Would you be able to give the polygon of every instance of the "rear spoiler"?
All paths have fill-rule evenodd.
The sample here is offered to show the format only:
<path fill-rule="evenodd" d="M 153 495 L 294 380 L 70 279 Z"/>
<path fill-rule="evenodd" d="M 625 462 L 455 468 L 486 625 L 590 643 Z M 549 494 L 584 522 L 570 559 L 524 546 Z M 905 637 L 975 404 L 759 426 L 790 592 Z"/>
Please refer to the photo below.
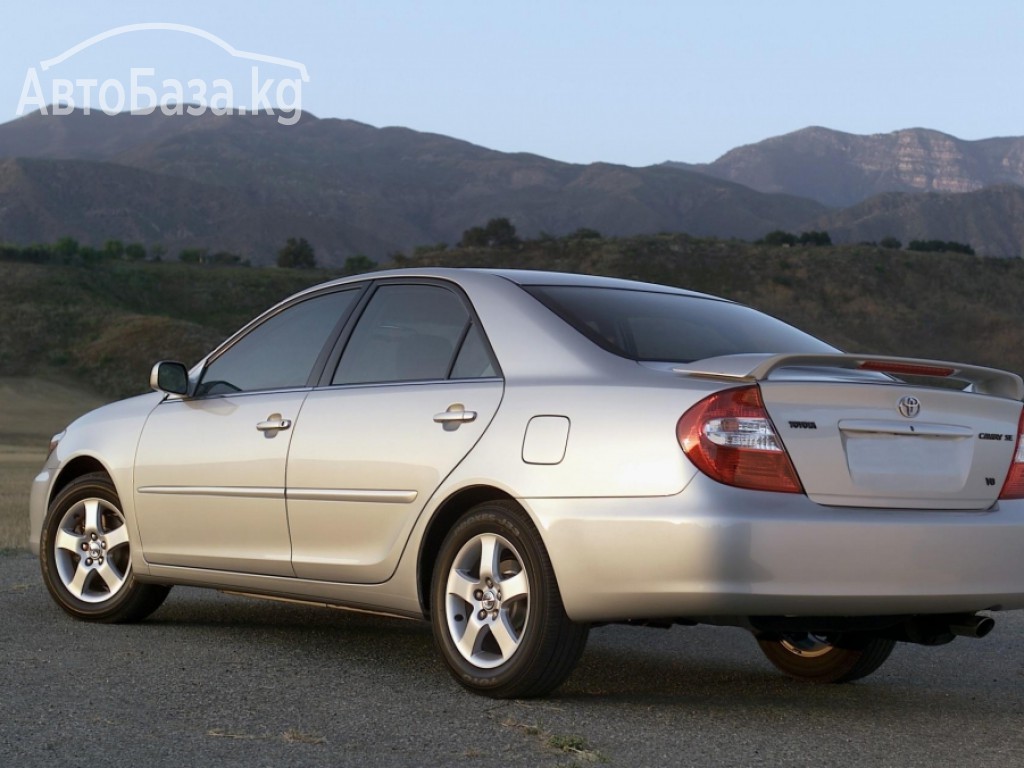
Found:
<path fill-rule="evenodd" d="M 897 377 L 904 376 L 961 381 L 971 384 L 975 392 L 1016 400 L 1024 400 L 1024 380 L 1016 374 L 1002 370 L 942 361 L 886 356 L 849 354 L 790 354 L 744 354 L 715 357 L 673 367 L 673 373 L 690 376 L 748 381 L 761 381 L 769 378 L 772 373 L 782 368 L 827 368 L 877 372 Z"/>

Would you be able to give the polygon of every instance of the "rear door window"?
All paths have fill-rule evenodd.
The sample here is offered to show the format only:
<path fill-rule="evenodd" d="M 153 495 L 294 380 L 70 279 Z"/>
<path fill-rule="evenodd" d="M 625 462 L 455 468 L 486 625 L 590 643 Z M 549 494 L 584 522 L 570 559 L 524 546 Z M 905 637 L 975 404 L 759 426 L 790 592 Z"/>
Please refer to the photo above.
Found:
<path fill-rule="evenodd" d="M 358 321 L 346 346 L 332 380 L 333 385 L 439 380 L 451 378 L 476 378 L 496 376 L 496 367 L 481 329 L 459 295 L 443 286 L 420 284 L 394 284 L 379 286 Z"/>

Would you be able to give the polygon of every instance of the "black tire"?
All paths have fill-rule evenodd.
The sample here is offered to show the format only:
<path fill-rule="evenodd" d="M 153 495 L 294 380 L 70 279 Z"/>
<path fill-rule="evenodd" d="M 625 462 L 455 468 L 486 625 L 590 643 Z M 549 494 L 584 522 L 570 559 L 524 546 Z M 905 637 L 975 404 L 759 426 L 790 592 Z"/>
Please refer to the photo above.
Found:
<path fill-rule="evenodd" d="M 441 548 L 431 584 L 431 619 L 435 640 L 454 678 L 468 690 L 495 698 L 525 698 L 545 695 L 559 686 L 571 673 L 584 649 L 590 626 L 572 622 L 566 615 L 550 560 L 538 533 L 527 515 L 514 502 L 485 502 L 471 509 L 450 531 Z"/>
<path fill-rule="evenodd" d="M 759 646 L 767 658 L 781 671 L 793 678 L 814 683 L 843 683 L 863 678 L 878 669 L 889 657 L 895 645 L 895 641 L 861 634 L 851 634 L 823 637 L 807 633 L 784 634 L 780 639 L 758 639 Z"/>
<path fill-rule="evenodd" d="M 41 536 L 40 561 L 43 579 L 51 595 L 61 608 L 75 618 L 88 621 L 115 623 L 139 621 L 160 607 L 171 587 L 141 583 L 136 580 L 131 566 L 131 551 L 125 519 L 115 487 L 104 473 L 91 473 L 75 479 L 59 492 L 48 509 Z"/>

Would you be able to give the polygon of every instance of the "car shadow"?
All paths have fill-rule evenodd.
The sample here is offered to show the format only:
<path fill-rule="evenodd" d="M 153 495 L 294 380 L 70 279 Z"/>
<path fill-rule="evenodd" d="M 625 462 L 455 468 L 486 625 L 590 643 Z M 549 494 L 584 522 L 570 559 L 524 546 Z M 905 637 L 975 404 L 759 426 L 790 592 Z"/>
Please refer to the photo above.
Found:
<path fill-rule="evenodd" d="M 840 685 L 815 685 L 788 678 L 771 667 L 748 632 L 726 628 L 703 627 L 663 630 L 613 626 L 593 629 L 587 648 L 571 677 L 546 700 L 604 705 L 625 704 L 714 707 L 730 710 L 767 705 L 797 714 L 825 706 L 850 712 L 918 709 L 925 711 L 940 704 L 946 710 L 971 710 L 980 695 L 1003 697 L 1008 706 L 1020 707 L 1024 697 L 1015 688 L 982 691 L 982 683 L 959 669 L 957 651 L 898 645 L 891 659 L 877 672 L 861 681 Z M 425 686 L 451 690 L 452 683 L 436 651 L 427 622 L 181 589 L 145 624 L 202 650 L 205 640 L 212 640 L 217 648 L 231 647 L 247 658 L 264 656 L 264 663 L 275 663 L 275 654 L 286 655 L 293 663 L 305 659 L 311 664 L 349 665 L 352 671 L 369 674 L 382 665 L 403 678 L 399 685 L 415 688 Z"/>

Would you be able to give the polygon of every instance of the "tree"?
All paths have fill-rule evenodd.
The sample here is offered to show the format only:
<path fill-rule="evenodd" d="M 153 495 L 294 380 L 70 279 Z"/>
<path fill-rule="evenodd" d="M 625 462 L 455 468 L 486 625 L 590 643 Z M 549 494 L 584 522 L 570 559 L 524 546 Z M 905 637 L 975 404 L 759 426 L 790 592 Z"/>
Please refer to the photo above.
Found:
<path fill-rule="evenodd" d="M 801 245 L 820 246 L 830 246 L 832 243 L 830 235 L 827 231 L 808 231 L 800 233 L 799 242 Z"/>
<path fill-rule="evenodd" d="M 123 259 L 125 252 L 125 248 L 122 241 L 115 239 L 110 239 L 105 242 L 103 249 L 106 256 L 113 259 Z"/>
<path fill-rule="evenodd" d="M 215 265 L 226 266 L 237 266 L 242 263 L 242 259 L 241 255 L 227 251 L 219 251 L 212 254 L 208 257 L 208 262 Z"/>
<path fill-rule="evenodd" d="M 377 264 L 368 257 L 362 254 L 357 254 L 346 259 L 344 263 L 343 269 L 346 274 L 357 274 L 371 271 L 376 268 Z"/>
<path fill-rule="evenodd" d="M 779 246 L 794 246 L 798 243 L 798 239 L 795 234 L 781 230 L 774 230 L 765 235 L 759 242 L 760 244 Z"/>
<path fill-rule="evenodd" d="M 462 247 L 485 247 L 489 248 L 516 245 L 520 243 L 515 228 L 507 218 L 502 217 L 490 219 L 484 227 L 473 227 L 463 232 L 462 239 L 459 244 Z"/>
<path fill-rule="evenodd" d="M 75 238 L 68 236 L 59 238 L 53 247 L 53 253 L 61 262 L 68 263 L 78 256 L 80 248 L 79 242 Z"/>
<path fill-rule="evenodd" d="M 949 252 L 960 253 L 968 255 L 975 255 L 975 251 L 969 244 L 965 244 L 954 241 L 928 240 L 911 240 L 907 246 L 907 250 L 923 252 Z"/>
<path fill-rule="evenodd" d="M 129 243 L 124 249 L 124 257 L 130 261 L 144 261 L 146 258 L 146 249 L 141 243 Z"/>
<path fill-rule="evenodd" d="M 100 263 L 105 257 L 105 252 L 99 250 L 90 246 L 81 246 L 79 249 L 78 255 L 84 265 L 94 265 Z"/>
<path fill-rule="evenodd" d="M 882 238 L 879 242 L 880 246 L 887 249 L 893 249 L 898 250 L 902 248 L 902 242 L 898 239 L 890 235 Z"/>
<path fill-rule="evenodd" d="M 191 248 L 180 250 L 179 256 L 179 260 L 184 263 L 197 264 L 205 263 L 207 256 L 207 249 Z"/>
<path fill-rule="evenodd" d="M 445 251 L 448 246 L 446 242 L 440 242 L 433 244 L 418 245 L 414 247 L 413 254 L 415 256 L 423 256 L 434 253 L 439 253 Z"/>
<path fill-rule="evenodd" d="M 484 228 L 480 227 L 473 227 L 464 231 L 461 239 L 457 246 L 461 247 L 487 247 L 488 244 Z"/>
<path fill-rule="evenodd" d="M 282 268 L 303 269 L 312 269 L 316 267 L 315 252 L 312 245 L 303 237 L 297 238 L 289 237 L 284 247 L 279 250 L 277 260 L 277 265 Z"/>

